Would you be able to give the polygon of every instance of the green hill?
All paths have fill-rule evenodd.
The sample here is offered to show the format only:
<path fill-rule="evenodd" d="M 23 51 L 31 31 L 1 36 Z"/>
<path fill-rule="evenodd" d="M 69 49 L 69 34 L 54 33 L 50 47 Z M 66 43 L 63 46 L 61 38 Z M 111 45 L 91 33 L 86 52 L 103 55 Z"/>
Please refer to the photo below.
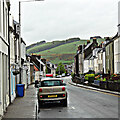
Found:
<path fill-rule="evenodd" d="M 65 41 L 58 41 L 48 42 L 43 44 L 37 45 L 39 46 L 35 45 L 35 46 L 28 49 L 27 48 L 27 53 L 30 54 L 34 53 L 37 54 L 41 54 L 42 58 L 46 58 L 47 59 L 53 63 L 56 64 L 60 62 L 65 63 L 72 63 L 74 60 L 74 56 L 76 53 L 76 52 L 78 45 L 83 44 L 87 42 L 87 40 L 80 40 L 79 38 L 75 38 L 73 39 L 69 39 Z"/>
<path fill-rule="evenodd" d="M 45 42 L 41 44 L 34 44 L 34 46 L 33 47 L 29 46 L 31 47 L 28 46 L 27 53 L 30 54 L 34 53 L 37 54 L 41 54 L 42 58 L 45 58 L 55 64 L 58 64 L 59 62 L 66 63 L 73 63 L 74 61 L 74 56 L 76 53 L 78 45 L 86 43 L 85 44 L 87 43 L 87 40 L 80 40 L 80 38 L 72 38 L 67 40 L 62 41 L 58 41 L 48 42 L 47 43 Z M 98 40 L 98 43 L 102 43 L 100 42 L 104 41 L 103 38 L 102 40 Z"/>

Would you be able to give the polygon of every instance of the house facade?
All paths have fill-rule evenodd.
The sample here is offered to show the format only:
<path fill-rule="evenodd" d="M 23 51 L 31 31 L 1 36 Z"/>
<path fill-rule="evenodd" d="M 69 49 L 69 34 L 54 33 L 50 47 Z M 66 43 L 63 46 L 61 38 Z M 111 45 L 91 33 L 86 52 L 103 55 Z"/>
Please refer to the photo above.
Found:
<path fill-rule="evenodd" d="M 93 42 L 88 41 L 87 44 L 83 50 L 84 59 L 83 63 L 84 73 L 86 73 L 90 70 L 94 70 L 94 63 L 93 50 L 98 46 L 97 39 L 93 39 Z"/>
<path fill-rule="evenodd" d="M 28 78 L 27 74 L 27 71 L 28 69 L 26 65 L 27 61 L 26 60 L 26 44 L 24 40 L 22 38 L 21 41 L 21 83 L 24 84 L 25 84 L 25 90 L 27 88 L 28 82 L 27 76 Z"/>
<path fill-rule="evenodd" d="M 115 40 L 114 38 L 114 70 L 115 74 L 120 74 L 120 2 L 119 0 L 118 7 L 118 36 Z"/>
<path fill-rule="evenodd" d="M 112 74 L 114 73 L 114 42 L 112 40 L 108 43 L 107 43 L 105 48 L 106 54 L 105 59 L 106 57 L 106 73 L 109 74 L 109 73 Z"/>
<path fill-rule="evenodd" d="M 56 69 L 55 65 L 50 62 L 46 62 L 47 68 L 48 75 L 49 74 L 53 74 L 54 78 L 56 75 Z"/>
<path fill-rule="evenodd" d="M 10 5 L 9 0 L 6 1 L 6 0 L 1 1 L 1 0 L 0 1 L 0 118 L 6 110 L 6 109 L 10 102 L 9 99 L 10 101 L 10 95 L 9 91 L 10 85 L 9 77 L 10 79 L 9 70 L 9 64 L 8 64 L 10 60 L 9 57 L 10 57 L 9 54 L 9 50 L 10 46 L 9 45 L 9 38 L 8 29 L 9 23 L 8 25 L 9 21 L 9 15 Z"/>
<path fill-rule="evenodd" d="M 114 73 L 116 74 L 120 74 L 120 35 L 118 38 L 114 39 Z"/>
<path fill-rule="evenodd" d="M 14 70 L 16 65 L 15 62 L 15 47 L 16 49 L 15 45 L 14 32 L 14 19 L 12 15 L 10 13 L 9 17 L 10 21 L 9 28 L 10 44 L 10 90 L 11 98 L 11 102 L 13 102 L 16 96 L 16 84 L 15 75 L 14 77 L 13 72 Z"/>

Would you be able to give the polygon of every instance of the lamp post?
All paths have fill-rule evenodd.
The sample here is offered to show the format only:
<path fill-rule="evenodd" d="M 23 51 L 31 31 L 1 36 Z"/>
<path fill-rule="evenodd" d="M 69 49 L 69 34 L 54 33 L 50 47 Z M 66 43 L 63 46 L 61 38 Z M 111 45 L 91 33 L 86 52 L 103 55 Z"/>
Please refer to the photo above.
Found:
<path fill-rule="evenodd" d="M 19 83 L 21 83 L 21 2 L 27 2 L 40 1 L 45 1 L 43 0 L 31 0 L 27 1 L 19 1 L 19 60 L 20 74 L 20 79 Z"/>

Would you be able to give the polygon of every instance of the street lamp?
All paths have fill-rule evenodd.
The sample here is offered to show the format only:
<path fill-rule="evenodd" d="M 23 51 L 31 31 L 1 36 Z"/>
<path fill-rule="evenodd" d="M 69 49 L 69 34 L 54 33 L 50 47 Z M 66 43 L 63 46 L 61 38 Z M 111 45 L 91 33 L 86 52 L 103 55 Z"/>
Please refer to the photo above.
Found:
<path fill-rule="evenodd" d="M 28 2 L 41 1 L 45 1 L 43 0 L 30 0 L 26 1 L 19 1 L 19 60 L 20 74 L 20 79 L 19 83 L 21 83 L 21 2 Z"/>

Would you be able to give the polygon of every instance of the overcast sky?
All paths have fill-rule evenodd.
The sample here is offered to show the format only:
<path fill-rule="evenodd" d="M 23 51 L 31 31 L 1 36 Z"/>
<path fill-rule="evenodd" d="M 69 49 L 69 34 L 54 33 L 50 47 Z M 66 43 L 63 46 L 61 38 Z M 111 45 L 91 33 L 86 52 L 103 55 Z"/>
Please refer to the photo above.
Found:
<path fill-rule="evenodd" d="M 63 40 L 74 37 L 79 37 L 82 39 L 88 39 L 92 36 L 99 36 L 104 37 L 109 36 L 113 36 L 117 33 L 118 17 L 118 1 L 120 0 L 43 0 L 45 1 L 29 2 L 22 2 L 21 5 L 21 11 L 22 19 L 21 17 L 22 25 L 22 36 L 27 45 L 44 40 L 48 41 L 59 40 Z M 18 21 L 18 12 L 19 8 L 18 5 L 18 0 L 11 0 L 11 10 L 12 14 L 14 17 L 14 19 Z"/>

